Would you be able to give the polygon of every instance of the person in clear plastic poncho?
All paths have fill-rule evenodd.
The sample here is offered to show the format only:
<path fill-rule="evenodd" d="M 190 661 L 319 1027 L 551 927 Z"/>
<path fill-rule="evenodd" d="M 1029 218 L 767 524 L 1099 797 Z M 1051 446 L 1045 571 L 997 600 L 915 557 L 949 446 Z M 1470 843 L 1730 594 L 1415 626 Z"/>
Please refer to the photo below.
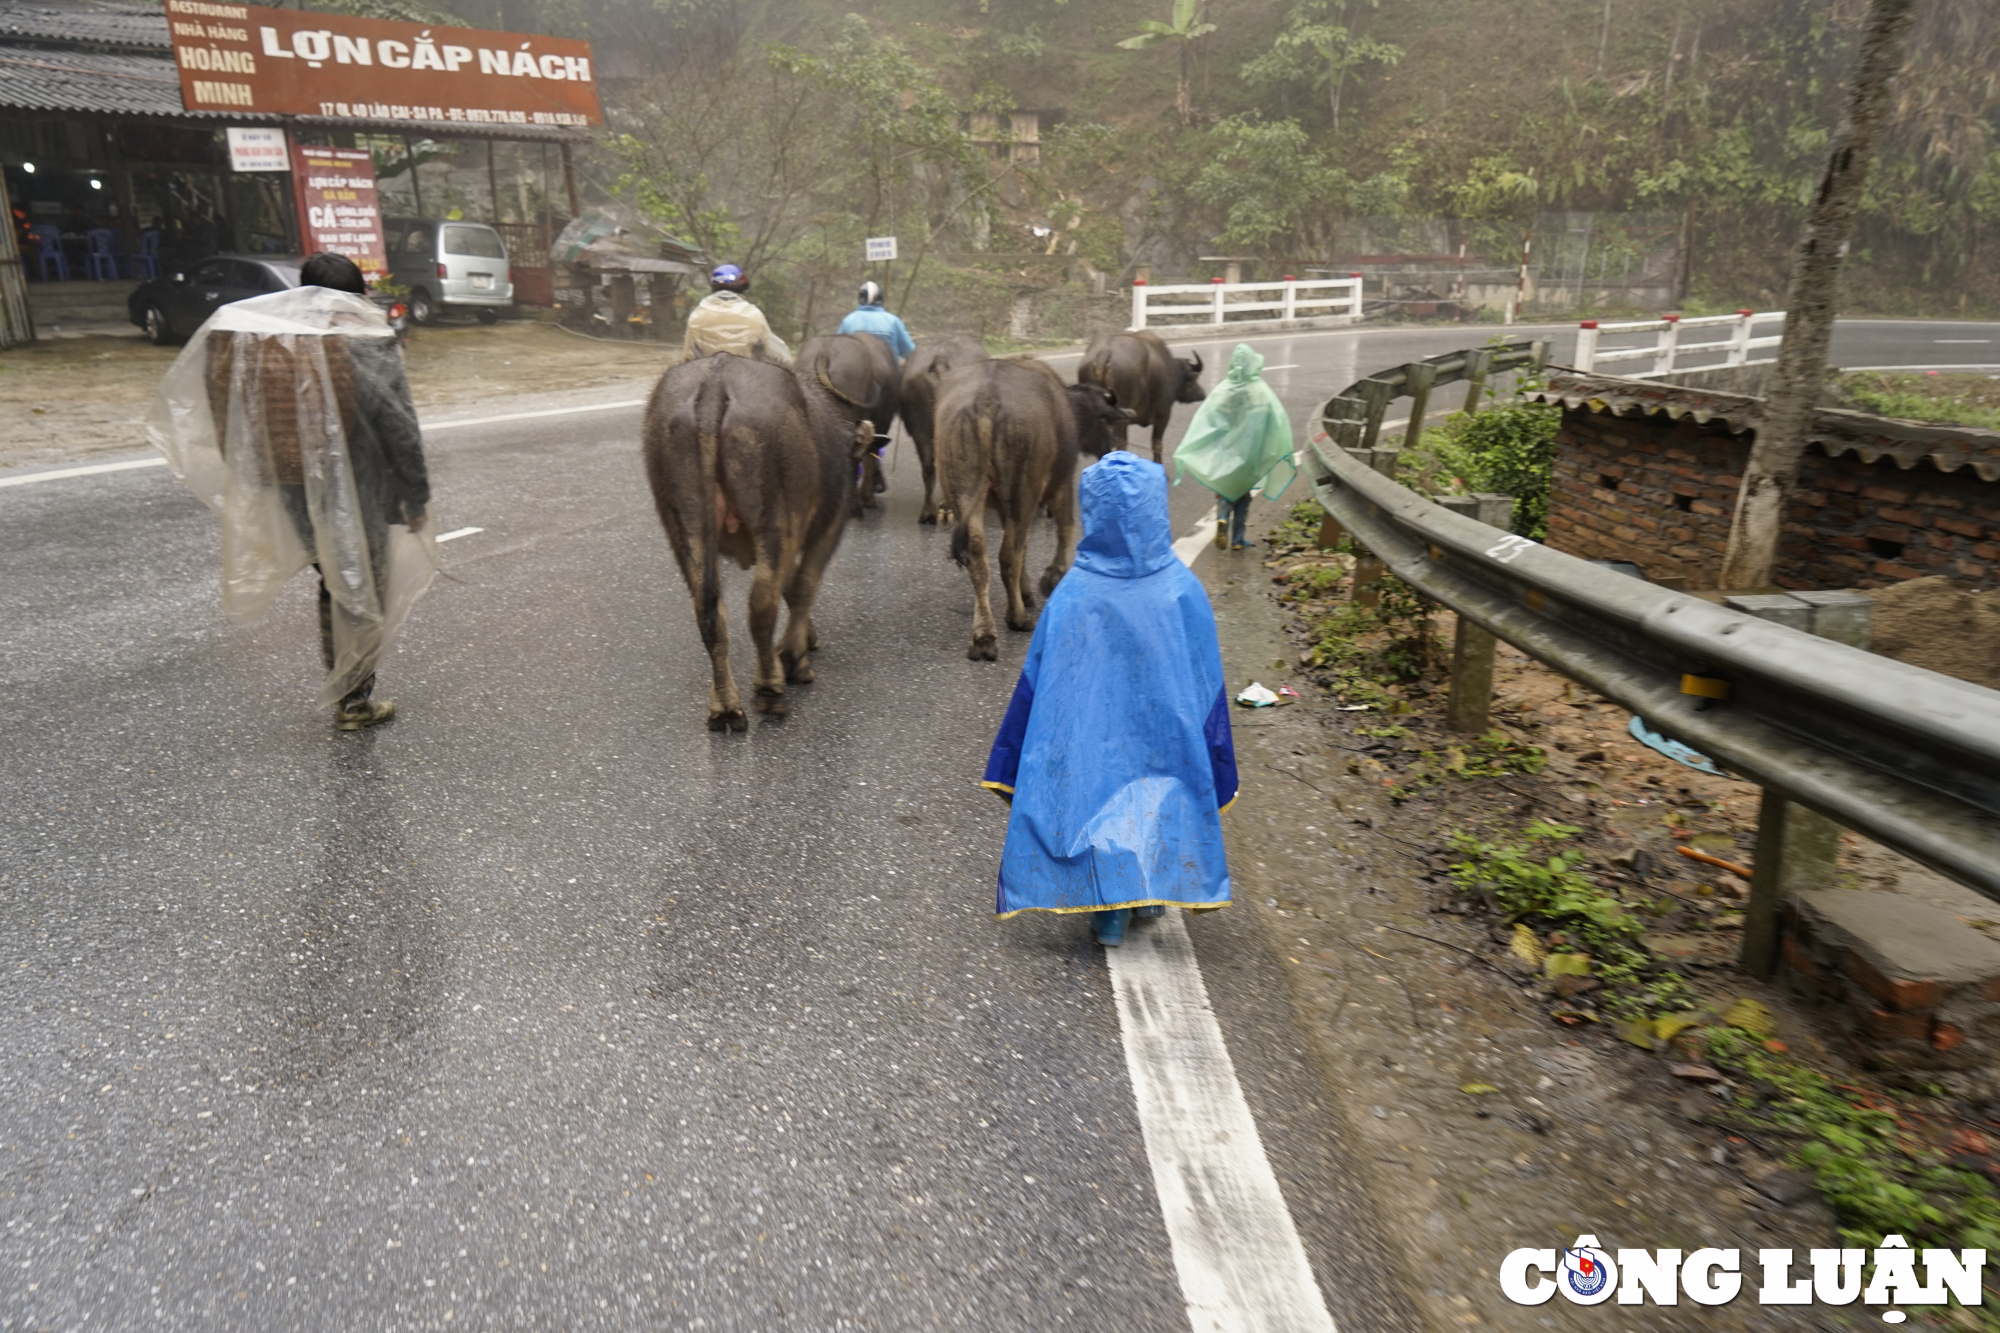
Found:
<path fill-rule="evenodd" d="M 224 306 L 206 321 L 169 369 L 148 421 L 148 436 L 179 478 L 221 519 L 224 615 L 238 624 L 260 617 L 286 582 L 309 563 L 320 571 L 320 639 L 327 674 L 319 703 L 335 706 L 339 729 L 356 730 L 393 716 L 394 703 L 372 700 L 376 667 L 416 598 L 427 588 L 437 569 L 436 539 L 427 526 L 429 491 L 419 429 L 397 342 L 382 313 L 366 296 L 359 269 L 343 257 L 318 254 L 305 263 L 301 287 Z"/>
<path fill-rule="evenodd" d="M 1186 474 L 1219 495 L 1216 546 L 1226 549 L 1246 549 L 1245 528 L 1252 490 L 1262 485 L 1266 499 L 1278 500 L 1296 475 L 1295 450 L 1287 412 L 1275 393 L 1260 377 L 1265 358 L 1245 344 L 1236 346 L 1224 381 L 1212 390 L 1197 411 L 1175 453 L 1176 483 Z M 1282 470 L 1284 481 L 1273 492 L 1271 482 Z"/>

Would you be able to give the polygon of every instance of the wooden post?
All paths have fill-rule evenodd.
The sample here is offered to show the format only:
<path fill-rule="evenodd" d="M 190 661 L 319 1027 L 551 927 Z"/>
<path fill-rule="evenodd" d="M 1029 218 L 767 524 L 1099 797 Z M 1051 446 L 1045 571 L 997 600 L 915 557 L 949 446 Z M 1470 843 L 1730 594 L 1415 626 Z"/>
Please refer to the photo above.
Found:
<path fill-rule="evenodd" d="M 1457 617 L 1446 717 L 1448 728 L 1461 734 L 1482 735 L 1489 731 L 1494 669 L 1497 643 L 1493 634 L 1462 614 Z M 1512 497 L 1482 492 L 1466 496 L 1440 498 L 1438 504 L 1505 532 L 1511 528 Z"/>
<path fill-rule="evenodd" d="M 419 169 L 413 144 L 409 135 L 405 134 L 401 137 L 405 148 L 413 195 L 414 210 L 420 218 L 424 213 L 421 197 Z"/>
<path fill-rule="evenodd" d="M 1749 900 L 1745 912 L 1740 964 L 1747 973 L 1767 980 L 1775 973 L 1779 956 L 1780 912 L 1785 901 L 1798 891 L 1835 887 L 1840 825 L 1766 788 L 1761 795 Z M 1792 594 L 1745 595 L 1725 599 L 1726 607 L 1865 650 L 1872 638 L 1872 597 L 1851 590 Z"/>
<path fill-rule="evenodd" d="M 1364 551 L 1357 559 L 1351 582 L 1351 602 L 1355 605 L 1371 609 L 1379 604 L 1380 596 L 1379 582 L 1386 572 L 1386 565 L 1378 556 Z M 1396 474 L 1399 449 L 1371 448 L 1354 452 L 1354 456 L 1379 474 L 1393 480 Z"/>
<path fill-rule="evenodd" d="M 1428 410 L 1429 396 L 1435 381 L 1436 367 L 1426 363 L 1411 363 L 1405 366 L 1406 389 L 1412 400 L 1409 420 L 1404 439 L 1404 448 L 1414 448 L 1420 443 Z"/>
<path fill-rule="evenodd" d="M 1487 384 L 1492 362 L 1492 351 L 1484 349 L 1467 352 L 1465 375 L 1467 387 L 1461 411 L 1468 415 L 1476 413 Z"/>
<path fill-rule="evenodd" d="M 496 171 L 494 142 L 490 137 L 487 141 L 487 170 L 493 223 L 497 225 L 503 221 L 502 217 Z"/>
<path fill-rule="evenodd" d="M 581 215 L 576 186 L 571 146 L 567 141 L 561 145 L 561 157 L 564 179 L 571 220 Z"/>

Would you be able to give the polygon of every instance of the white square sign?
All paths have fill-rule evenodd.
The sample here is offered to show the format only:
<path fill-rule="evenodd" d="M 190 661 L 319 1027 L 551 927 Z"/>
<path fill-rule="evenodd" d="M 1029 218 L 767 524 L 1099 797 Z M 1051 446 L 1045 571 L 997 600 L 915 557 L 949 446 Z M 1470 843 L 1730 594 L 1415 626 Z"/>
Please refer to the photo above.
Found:
<path fill-rule="evenodd" d="M 228 127 L 227 134 L 233 170 L 240 172 L 282 172 L 290 169 L 285 132 L 279 128 L 255 128 Z"/>
<path fill-rule="evenodd" d="M 893 236 L 869 238 L 865 239 L 865 257 L 868 262 L 892 261 L 897 259 L 897 238 Z"/>

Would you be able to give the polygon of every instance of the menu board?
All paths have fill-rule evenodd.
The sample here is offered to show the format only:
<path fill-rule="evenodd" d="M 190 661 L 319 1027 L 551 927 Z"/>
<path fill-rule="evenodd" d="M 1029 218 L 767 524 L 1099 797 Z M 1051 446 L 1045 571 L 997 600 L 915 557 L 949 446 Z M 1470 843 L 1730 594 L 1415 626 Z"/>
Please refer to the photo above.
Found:
<path fill-rule="evenodd" d="M 293 175 L 298 201 L 298 212 L 306 254 L 324 251 L 348 256 L 360 267 L 371 285 L 387 274 L 386 250 L 372 158 L 368 151 L 293 144 Z"/>

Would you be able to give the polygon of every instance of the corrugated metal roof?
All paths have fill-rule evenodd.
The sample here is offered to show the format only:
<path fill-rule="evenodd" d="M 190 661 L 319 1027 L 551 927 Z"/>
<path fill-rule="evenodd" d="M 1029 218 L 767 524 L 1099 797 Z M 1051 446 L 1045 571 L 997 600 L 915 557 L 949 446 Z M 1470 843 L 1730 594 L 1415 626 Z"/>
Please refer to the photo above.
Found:
<path fill-rule="evenodd" d="M 0 107 L 32 109 L 185 116 L 179 79 L 171 58 L 76 50 L 53 50 L 0 45 Z"/>
<path fill-rule="evenodd" d="M 128 5 L 52 4 L 44 3 L 0 3 L 0 39 L 133 49 L 167 50 L 170 45 L 167 21 L 160 9 Z"/>
<path fill-rule="evenodd" d="M 1985 482 L 2000 482 L 2000 432 L 1967 426 L 1931 425 L 1840 409 L 1820 408 L 1815 411 L 1808 442 L 1830 458 L 1852 453 L 1871 466 L 1886 457 L 1906 471 L 1925 460 L 1942 473 L 1969 468 Z M 1719 422 L 1737 434 L 1755 431 L 1763 418 L 1762 398 L 1658 382 L 1592 374 L 1557 368 L 1549 371 L 1546 390 L 1527 395 L 1536 400 L 1616 415 L 1664 414 L 1675 421 L 1686 415 L 1699 423 Z"/>

